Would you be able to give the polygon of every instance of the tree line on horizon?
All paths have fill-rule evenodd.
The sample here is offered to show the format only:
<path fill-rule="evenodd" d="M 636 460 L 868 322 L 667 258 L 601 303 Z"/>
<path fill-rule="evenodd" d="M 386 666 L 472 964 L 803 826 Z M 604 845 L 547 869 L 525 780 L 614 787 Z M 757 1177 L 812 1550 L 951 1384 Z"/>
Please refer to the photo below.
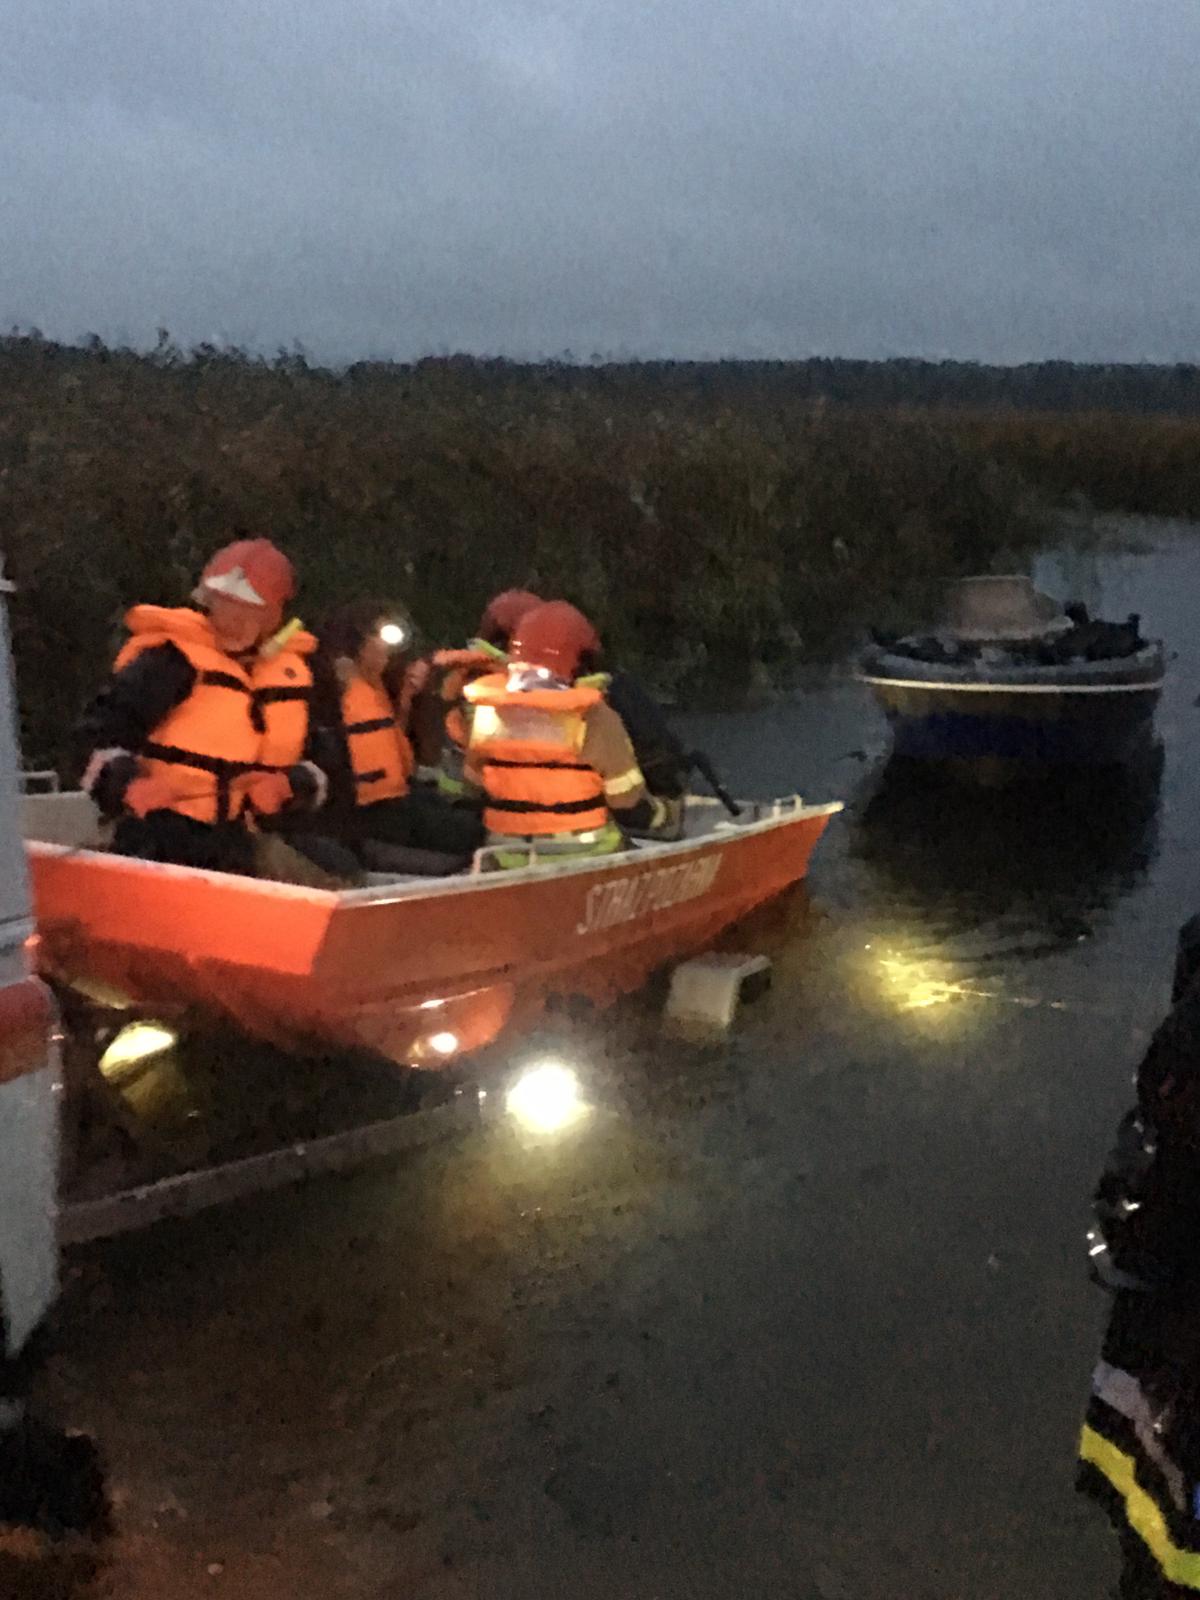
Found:
<path fill-rule="evenodd" d="M 570 597 L 594 616 L 613 655 L 683 702 L 738 695 L 847 650 L 866 623 L 899 623 L 946 577 L 1024 558 L 1061 504 L 1200 515 L 1200 418 L 1158 410 L 1174 368 L 1127 373 L 1140 409 L 1055 410 L 1048 371 L 1037 411 L 999 403 L 951 405 L 927 373 L 904 390 L 900 362 L 531 364 L 457 357 L 320 369 L 298 349 L 267 358 L 207 345 L 183 351 L 164 334 L 154 352 L 62 345 L 24 333 L 0 340 L 0 543 L 18 588 L 12 611 L 27 759 L 41 765 L 70 765 L 74 721 L 111 661 L 125 608 L 139 599 L 182 604 L 206 555 L 238 529 L 270 534 L 297 560 L 306 622 L 345 599 L 369 595 L 406 604 L 428 643 L 462 642 L 490 592 L 515 584 Z M 821 373 L 844 384 L 838 394 L 814 387 Z M 955 363 L 962 390 L 983 377 Z"/>
<path fill-rule="evenodd" d="M 879 359 L 815 356 L 801 359 L 725 358 L 707 360 L 610 358 L 596 352 L 584 359 L 569 350 L 540 361 L 445 351 L 411 360 L 367 359 L 327 367 L 311 361 L 299 343 L 270 356 L 205 342 L 184 348 L 164 328 L 151 351 L 111 348 L 93 334 L 72 345 L 46 339 L 38 332 L 15 329 L 2 342 L 11 351 L 23 347 L 66 363 L 84 356 L 143 359 L 170 366 L 228 361 L 327 372 L 331 378 L 352 383 L 385 381 L 440 369 L 493 382 L 518 381 L 534 375 L 540 383 L 601 393 L 634 385 L 658 388 L 664 394 L 733 401 L 749 395 L 760 399 L 825 401 L 865 407 L 995 408 L 1037 412 L 1111 411 L 1131 414 L 1191 416 L 1200 413 L 1200 364 L 1189 362 L 1077 362 L 1055 358 L 1004 365 L 949 358 L 894 357 Z"/>

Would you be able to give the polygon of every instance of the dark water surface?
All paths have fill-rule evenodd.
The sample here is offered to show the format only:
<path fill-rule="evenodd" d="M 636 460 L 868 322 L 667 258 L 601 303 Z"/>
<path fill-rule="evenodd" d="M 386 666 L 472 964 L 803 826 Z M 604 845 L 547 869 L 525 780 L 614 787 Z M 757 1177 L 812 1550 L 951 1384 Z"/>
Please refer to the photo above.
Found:
<path fill-rule="evenodd" d="M 1141 779 L 979 795 L 896 782 L 881 770 L 887 731 L 860 689 L 848 682 L 759 713 L 700 719 L 690 726 L 742 791 L 846 798 L 801 896 L 746 935 L 775 953 L 775 983 L 725 1042 L 706 1046 L 658 1039 L 649 1007 L 576 1028 L 553 1042 L 579 1065 L 595 1110 L 560 1140 L 529 1140 L 501 1118 L 461 1145 L 78 1255 L 59 1397 L 106 1438 L 122 1500 L 123 1533 L 108 1569 L 75 1593 L 540 1597 L 794 1596 L 854 1600 L 1102 1596 L 1115 1566 L 1108 1533 L 1071 1491 L 1074 1442 L 1104 1307 L 1085 1279 L 1082 1240 L 1089 1191 L 1137 1060 L 1167 998 L 1175 929 L 1200 904 L 1199 538 L 1157 525 L 1141 554 L 1064 553 L 1040 577 L 1118 617 L 1135 609 L 1176 654 L 1159 717 L 1166 761 Z"/>

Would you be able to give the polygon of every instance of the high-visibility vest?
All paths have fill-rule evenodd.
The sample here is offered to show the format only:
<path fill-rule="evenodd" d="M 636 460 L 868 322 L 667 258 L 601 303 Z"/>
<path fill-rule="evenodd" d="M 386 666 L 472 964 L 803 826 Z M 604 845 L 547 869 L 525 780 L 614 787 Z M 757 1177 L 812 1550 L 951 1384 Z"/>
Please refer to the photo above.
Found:
<path fill-rule="evenodd" d="M 306 633 L 295 634 L 277 653 L 262 652 L 247 666 L 222 650 L 207 618 L 192 609 L 137 606 L 125 618 L 131 636 L 116 658 L 115 670 L 119 671 L 146 650 L 170 643 L 184 655 L 196 673 L 192 691 L 152 732 L 139 753 L 139 776 L 152 779 L 162 798 L 154 809 L 172 810 L 207 824 L 242 819 L 248 809 L 247 788 L 255 773 L 285 771 L 302 760 L 308 732 L 312 677 L 306 657 L 315 649 L 316 641 Z"/>
<path fill-rule="evenodd" d="M 356 804 L 360 806 L 400 797 L 407 793 L 414 762 L 411 745 L 399 722 L 395 705 L 385 688 L 368 683 L 361 675 L 356 675 L 343 693 L 341 704 L 342 721 L 355 785 Z"/>
<path fill-rule="evenodd" d="M 603 700 L 600 691 L 592 687 L 510 689 L 505 674 L 492 674 L 465 685 L 464 695 L 472 710 L 469 749 L 471 761 L 477 765 L 484 794 L 483 823 L 491 834 L 542 837 L 607 828 L 610 820 L 602 777 L 581 755 L 587 731 L 586 713 Z"/>

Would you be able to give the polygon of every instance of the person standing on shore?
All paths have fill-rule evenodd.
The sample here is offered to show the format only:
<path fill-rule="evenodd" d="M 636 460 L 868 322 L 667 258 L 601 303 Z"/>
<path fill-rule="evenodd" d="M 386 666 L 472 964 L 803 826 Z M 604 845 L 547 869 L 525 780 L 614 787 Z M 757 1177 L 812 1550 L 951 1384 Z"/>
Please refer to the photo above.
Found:
<path fill-rule="evenodd" d="M 1157 1030 L 1137 1073 L 1137 1106 L 1125 1117 L 1097 1191 L 1090 1255 L 1093 1278 L 1113 1295 L 1113 1305 L 1095 1374 L 1080 1443 L 1078 1487 L 1105 1508 L 1122 1544 L 1121 1600 L 1157 1600 L 1200 1593 L 1200 918 L 1181 931 L 1171 1011 Z"/>

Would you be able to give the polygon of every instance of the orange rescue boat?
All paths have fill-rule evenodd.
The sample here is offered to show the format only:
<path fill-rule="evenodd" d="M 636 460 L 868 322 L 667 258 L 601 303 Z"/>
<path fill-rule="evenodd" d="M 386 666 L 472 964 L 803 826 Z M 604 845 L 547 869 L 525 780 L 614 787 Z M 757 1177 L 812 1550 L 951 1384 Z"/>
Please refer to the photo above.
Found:
<path fill-rule="evenodd" d="M 30 797 L 26 828 L 44 975 L 111 1006 L 169 1021 L 183 1013 L 231 1021 L 251 1035 L 298 1052 L 343 1047 L 419 1068 L 439 1067 L 534 1019 L 551 996 L 584 996 L 601 1005 L 640 988 L 654 972 L 707 949 L 725 929 L 804 877 L 815 845 L 840 803 L 807 806 L 798 798 L 747 805 L 736 821 L 706 796 L 689 800 L 685 837 L 603 857 L 539 862 L 508 872 L 479 870 L 453 878 L 377 878 L 365 887 L 335 892 L 140 861 L 82 846 L 95 835 L 95 818 L 82 795 Z"/>

